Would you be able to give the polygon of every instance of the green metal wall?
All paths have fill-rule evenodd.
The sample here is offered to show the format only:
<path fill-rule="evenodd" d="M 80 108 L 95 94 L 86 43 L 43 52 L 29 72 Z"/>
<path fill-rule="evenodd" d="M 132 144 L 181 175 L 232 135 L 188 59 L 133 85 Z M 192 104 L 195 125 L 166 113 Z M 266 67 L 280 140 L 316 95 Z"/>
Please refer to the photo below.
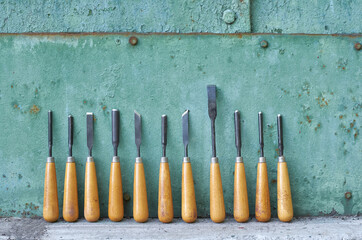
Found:
<path fill-rule="evenodd" d="M 277 149 L 276 115 L 280 112 L 284 117 L 285 156 L 289 167 L 295 216 L 334 214 L 359 214 L 362 209 L 361 177 L 362 162 L 361 125 L 362 87 L 361 52 L 354 48 L 355 42 L 362 42 L 361 25 L 352 25 L 361 21 L 361 7 L 353 1 L 343 4 L 333 1 L 312 1 L 315 6 L 303 6 L 296 1 L 261 4 L 258 0 L 251 2 L 244 0 L 212 3 L 188 1 L 182 4 L 171 1 L 156 1 L 151 4 L 112 1 L 104 4 L 39 1 L 35 4 L 0 1 L 0 31 L 0 123 L 3 129 L 0 138 L 0 216 L 42 216 L 44 170 L 47 153 L 47 110 L 54 110 L 54 156 L 56 161 L 59 201 L 62 207 L 64 173 L 67 154 L 67 115 L 73 114 L 75 122 L 74 154 L 77 166 L 80 212 L 83 208 L 85 160 L 87 156 L 85 114 L 90 111 L 95 113 L 95 142 L 93 152 L 96 164 L 102 216 L 107 217 L 109 173 L 112 155 L 110 110 L 117 107 L 121 113 L 121 138 L 119 150 L 123 177 L 123 191 L 131 197 L 125 204 L 125 215 L 132 216 L 133 172 L 135 156 L 133 110 L 137 110 L 143 116 L 143 139 L 141 151 L 145 164 L 150 216 L 157 217 L 158 170 L 161 154 L 160 131 L 162 114 L 169 115 L 168 147 L 175 215 L 180 217 L 181 197 L 181 170 L 183 151 L 181 128 L 181 115 L 186 108 L 190 110 L 190 141 L 189 152 L 193 166 L 198 214 L 203 217 L 209 215 L 209 165 L 211 154 L 210 123 L 207 113 L 206 85 L 212 83 L 218 86 L 218 116 L 216 122 L 216 139 L 227 213 L 232 215 L 233 199 L 233 175 L 236 152 L 234 144 L 233 113 L 236 108 L 242 112 L 242 152 L 246 168 L 250 210 L 254 213 L 256 173 L 258 155 L 257 112 L 264 111 L 265 153 L 267 159 L 271 197 L 272 215 L 276 215 L 276 185 Z M 308 15 L 307 9 L 322 8 L 328 4 L 340 18 L 332 24 L 331 15 Z M 228 9 L 235 11 L 236 21 L 230 26 L 223 21 L 223 12 Z M 290 13 L 300 11 L 301 24 L 294 25 Z M 127 41 L 132 34 L 140 40 L 136 46 L 131 46 Z M 299 32 L 314 34 L 264 34 L 270 32 L 294 33 Z M 317 33 L 345 33 L 345 35 L 317 35 Z M 268 41 L 268 48 L 259 47 L 262 40 Z M 346 198 L 346 192 L 352 192 L 352 198 Z M 187 16 L 199 16 L 190 21 Z M 341 19 L 347 12 L 350 18 Z M 263 20 L 270 22 L 264 28 Z M 76 31 L 84 33 L 63 34 Z M 134 31 L 139 33 L 116 33 Z"/>

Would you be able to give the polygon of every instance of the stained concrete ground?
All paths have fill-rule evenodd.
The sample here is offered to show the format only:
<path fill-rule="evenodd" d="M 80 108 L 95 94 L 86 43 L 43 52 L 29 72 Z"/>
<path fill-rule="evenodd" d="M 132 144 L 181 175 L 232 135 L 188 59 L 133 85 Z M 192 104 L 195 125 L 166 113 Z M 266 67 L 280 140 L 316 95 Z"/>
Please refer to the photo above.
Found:
<path fill-rule="evenodd" d="M 67 223 L 61 220 L 56 223 L 47 223 L 42 219 L 18 218 L 0 218 L 0 240 L 5 239 L 104 239 L 357 239 L 362 239 L 362 216 L 356 216 L 354 217 L 333 217 L 299 218 L 295 219 L 290 223 L 283 223 L 274 218 L 269 223 L 259 223 L 255 219 L 251 219 L 248 223 L 237 223 L 231 218 L 227 219 L 224 223 L 218 224 L 212 223 L 210 219 L 198 219 L 196 223 L 192 224 L 186 224 L 180 219 L 176 219 L 172 224 L 162 224 L 156 219 L 151 219 L 146 223 L 141 224 L 136 222 L 132 219 L 125 219 L 121 222 L 115 223 L 105 219 L 95 223 L 89 223 L 82 219 L 75 223 Z"/>

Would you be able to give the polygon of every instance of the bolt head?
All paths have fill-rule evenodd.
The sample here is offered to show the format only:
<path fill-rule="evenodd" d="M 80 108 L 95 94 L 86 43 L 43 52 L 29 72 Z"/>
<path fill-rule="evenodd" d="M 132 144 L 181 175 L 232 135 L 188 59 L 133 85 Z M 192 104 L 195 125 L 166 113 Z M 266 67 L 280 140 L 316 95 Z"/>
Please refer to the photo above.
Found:
<path fill-rule="evenodd" d="M 131 36 L 129 39 L 129 43 L 133 46 L 137 45 L 138 41 L 138 38 L 134 36 Z"/>
<path fill-rule="evenodd" d="M 264 40 L 260 42 L 260 46 L 263 48 L 267 48 L 268 46 L 268 42 L 265 40 Z"/>
<path fill-rule="evenodd" d="M 234 21 L 235 23 L 236 17 L 235 12 L 229 9 L 227 10 L 225 10 L 223 14 L 223 18 L 222 16 L 224 22 L 228 24 L 232 24 Z"/>
<path fill-rule="evenodd" d="M 355 42 L 354 48 L 359 51 L 359 49 L 360 51 L 362 47 L 361 43 L 357 42 L 356 44 Z"/>
<path fill-rule="evenodd" d="M 346 192 L 345 195 L 346 200 L 347 199 L 351 199 L 352 195 L 352 193 L 350 192 Z"/>

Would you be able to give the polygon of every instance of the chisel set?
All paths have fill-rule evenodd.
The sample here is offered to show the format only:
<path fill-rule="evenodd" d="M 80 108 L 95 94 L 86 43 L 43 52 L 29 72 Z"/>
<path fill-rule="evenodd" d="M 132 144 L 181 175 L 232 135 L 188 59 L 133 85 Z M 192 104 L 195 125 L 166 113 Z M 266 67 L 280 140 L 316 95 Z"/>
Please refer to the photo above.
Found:
<path fill-rule="evenodd" d="M 219 161 L 216 153 L 215 122 L 217 114 L 216 93 L 216 86 L 210 84 L 207 88 L 208 100 L 208 112 L 211 123 L 212 154 L 210 164 L 210 217 L 213 222 L 219 223 L 225 220 L 225 207 Z M 120 114 L 118 110 L 112 109 L 112 143 L 114 151 L 111 165 L 109 187 L 108 216 L 111 221 L 121 221 L 124 216 L 122 181 L 120 162 L 117 149 L 119 144 Z M 86 161 L 84 197 L 84 216 L 87 221 L 94 222 L 100 218 L 100 209 L 95 162 L 92 155 L 93 141 L 93 128 L 94 118 L 93 113 L 87 113 L 86 118 L 88 156 Z M 249 220 L 249 207 L 245 169 L 241 151 L 242 147 L 240 119 L 240 111 L 234 111 L 236 157 L 234 177 L 234 217 L 237 222 L 245 222 Z M 182 115 L 182 132 L 184 148 L 184 154 L 182 166 L 182 190 L 181 213 L 183 221 L 190 223 L 195 222 L 197 218 L 197 211 L 194 184 L 190 159 L 188 152 L 189 136 L 189 113 L 187 109 Z M 137 155 L 134 168 L 133 205 L 133 218 L 138 222 L 146 222 L 149 217 L 145 172 L 141 155 L 141 132 L 142 126 L 141 115 L 135 111 L 134 115 L 135 133 L 135 143 L 137 147 Z M 161 134 L 162 154 L 160 162 L 159 177 L 158 208 L 158 219 L 164 223 L 172 222 L 174 215 L 170 173 L 168 159 L 166 154 L 167 140 L 167 115 L 161 115 Z M 283 155 L 283 141 L 282 118 L 279 114 L 277 117 L 279 154 L 277 172 L 277 211 L 279 220 L 285 222 L 291 221 L 293 217 L 293 209 L 287 164 Z M 66 165 L 64 185 L 63 218 L 70 223 L 76 221 L 79 217 L 77 181 L 75 160 L 72 155 L 73 135 L 73 117 L 69 114 L 68 121 L 68 136 L 69 154 Z M 43 216 L 46 221 L 51 222 L 57 221 L 59 217 L 59 209 L 55 163 L 52 154 L 53 137 L 52 132 L 52 112 L 48 111 L 48 139 L 49 155 L 46 162 L 44 190 Z M 263 123 L 263 116 L 260 111 L 258 115 L 260 154 L 257 167 L 255 214 L 256 219 L 261 222 L 268 222 L 271 217 L 271 211 L 266 160 L 264 156 Z"/>

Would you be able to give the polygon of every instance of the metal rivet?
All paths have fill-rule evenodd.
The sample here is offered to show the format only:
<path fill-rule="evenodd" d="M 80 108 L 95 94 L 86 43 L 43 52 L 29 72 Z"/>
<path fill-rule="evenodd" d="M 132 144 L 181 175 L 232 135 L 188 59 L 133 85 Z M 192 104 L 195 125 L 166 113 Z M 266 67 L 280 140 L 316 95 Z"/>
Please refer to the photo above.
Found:
<path fill-rule="evenodd" d="M 348 199 L 350 199 L 352 197 L 352 193 L 350 192 L 346 192 L 345 194 L 345 198 Z"/>
<path fill-rule="evenodd" d="M 233 11 L 229 9 L 227 11 L 226 9 L 223 13 L 223 17 L 222 17 L 225 23 L 230 24 L 231 24 L 235 21 L 236 17 L 234 11 Z"/>
<path fill-rule="evenodd" d="M 123 199 L 126 201 L 129 201 L 130 199 L 130 195 L 128 193 L 124 193 L 123 195 Z"/>
<path fill-rule="evenodd" d="M 132 35 L 129 39 L 129 43 L 133 46 L 137 45 L 138 41 L 137 37 L 133 36 Z"/>
<path fill-rule="evenodd" d="M 354 44 L 354 48 L 359 51 L 362 47 L 361 43 L 358 42 Z"/>
<path fill-rule="evenodd" d="M 264 40 L 260 42 L 260 46 L 263 48 L 267 48 L 268 46 L 268 42 L 265 40 Z"/>

